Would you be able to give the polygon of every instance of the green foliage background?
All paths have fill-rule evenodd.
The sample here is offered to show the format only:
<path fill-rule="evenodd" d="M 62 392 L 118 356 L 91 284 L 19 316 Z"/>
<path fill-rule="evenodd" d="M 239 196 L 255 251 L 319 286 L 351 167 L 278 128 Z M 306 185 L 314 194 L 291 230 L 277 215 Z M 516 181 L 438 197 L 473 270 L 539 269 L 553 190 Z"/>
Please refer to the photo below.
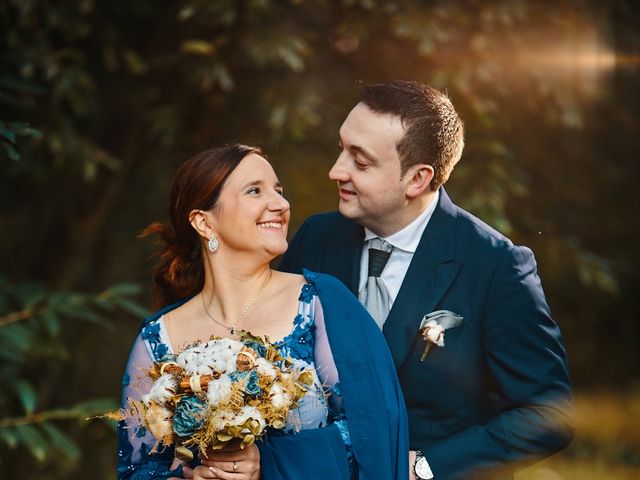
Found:
<path fill-rule="evenodd" d="M 120 378 L 130 345 L 148 303 L 151 246 L 135 237 L 150 221 L 166 219 L 168 189 L 177 164 L 209 146 L 238 141 L 262 146 L 269 155 L 293 205 L 293 230 L 309 213 L 336 208 L 335 188 L 326 175 L 336 155 L 337 129 L 355 102 L 359 83 L 415 78 L 447 90 L 466 122 L 468 146 L 447 187 L 454 200 L 535 252 L 548 297 L 566 340 L 578 397 L 580 430 L 572 448 L 521 478 L 605 478 L 631 478 L 639 472 L 640 440 L 629 428 L 640 419 L 638 273 L 639 190 L 635 185 L 640 169 L 638 62 L 640 17 L 631 0 L 530 2 L 519 0 L 487 1 L 267 0 L 72 1 L 0 0 L 0 382 L 0 471 L 21 478 L 114 478 L 115 436 L 107 423 L 83 420 L 117 404 Z M 609 51 L 616 54 L 615 64 L 609 65 Z"/>

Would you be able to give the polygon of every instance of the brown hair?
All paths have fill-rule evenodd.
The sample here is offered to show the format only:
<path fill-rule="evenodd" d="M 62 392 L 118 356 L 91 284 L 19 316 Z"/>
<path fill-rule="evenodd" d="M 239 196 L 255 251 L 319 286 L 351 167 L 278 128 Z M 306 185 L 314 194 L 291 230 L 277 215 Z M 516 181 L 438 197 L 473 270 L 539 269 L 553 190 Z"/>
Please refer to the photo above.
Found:
<path fill-rule="evenodd" d="M 204 286 L 204 270 L 201 241 L 197 233 L 190 224 L 189 213 L 194 210 L 210 210 L 215 207 L 222 189 L 228 177 L 245 157 L 252 153 L 264 156 L 260 149 L 240 144 L 235 144 L 201 152 L 185 162 L 178 169 L 171 189 L 170 204 L 170 225 L 155 223 L 151 224 L 141 233 L 142 237 L 158 234 L 162 247 L 159 254 L 159 263 L 153 273 L 153 302 L 155 308 L 160 308 L 198 293 Z"/>
<path fill-rule="evenodd" d="M 409 167 L 416 164 L 426 164 L 434 167 L 434 177 L 431 182 L 430 188 L 433 192 L 446 182 L 455 165 L 460 159 L 464 145 L 464 125 L 447 96 L 438 90 L 415 81 L 396 81 L 386 84 L 365 85 L 360 91 L 361 101 L 375 112 L 399 116 L 405 129 L 405 134 L 396 146 L 400 159 L 403 176 Z"/>

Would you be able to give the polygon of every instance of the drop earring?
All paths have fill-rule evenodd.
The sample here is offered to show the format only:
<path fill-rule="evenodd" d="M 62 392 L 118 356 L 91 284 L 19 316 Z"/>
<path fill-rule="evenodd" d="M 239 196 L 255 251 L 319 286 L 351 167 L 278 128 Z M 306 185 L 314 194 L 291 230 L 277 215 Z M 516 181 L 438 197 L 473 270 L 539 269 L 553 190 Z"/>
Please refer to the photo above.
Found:
<path fill-rule="evenodd" d="M 219 246 L 219 244 L 218 240 L 214 234 L 208 241 L 207 245 L 209 250 L 211 253 L 215 253 L 217 250 Z"/>

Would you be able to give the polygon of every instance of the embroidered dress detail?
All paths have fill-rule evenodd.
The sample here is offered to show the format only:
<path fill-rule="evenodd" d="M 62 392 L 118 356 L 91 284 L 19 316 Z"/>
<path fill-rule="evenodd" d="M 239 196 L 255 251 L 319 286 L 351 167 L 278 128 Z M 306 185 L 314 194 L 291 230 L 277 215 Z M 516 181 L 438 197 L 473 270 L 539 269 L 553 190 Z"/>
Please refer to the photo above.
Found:
<path fill-rule="evenodd" d="M 156 320 L 145 325 L 141 331 L 141 336 L 144 341 L 145 339 L 145 344 L 155 362 L 161 362 L 170 351 L 168 339 L 164 325 L 162 321 L 165 316 L 162 316 Z"/>
<path fill-rule="evenodd" d="M 291 357 L 294 361 L 295 367 L 313 372 L 314 382 L 295 410 L 289 412 L 284 430 L 271 433 L 275 435 L 294 434 L 303 430 L 321 428 L 331 423 L 335 423 L 344 441 L 352 478 L 357 478 L 357 465 L 354 458 L 341 399 L 339 385 L 324 385 L 317 370 L 314 355 L 316 333 L 315 308 L 319 302 L 315 288 L 312 283 L 306 283 L 300 291 L 298 309 L 291 332 L 279 342 L 275 342 L 282 350 L 284 355 Z M 181 468 L 170 472 L 169 467 L 173 459 L 173 448 L 166 448 L 162 451 L 151 452 L 156 440 L 142 425 L 120 422 L 118 427 L 120 440 L 118 475 L 118 479 L 162 479 L 182 476 Z M 132 350 L 132 355 L 145 351 L 147 356 L 154 362 L 161 362 L 172 350 L 162 314 L 156 318 L 145 322 L 138 338 Z M 138 391 L 146 391 L 142 385 L 136 385 L 139 375 L 129 368 L 122 381 L 125 392 Z"/>

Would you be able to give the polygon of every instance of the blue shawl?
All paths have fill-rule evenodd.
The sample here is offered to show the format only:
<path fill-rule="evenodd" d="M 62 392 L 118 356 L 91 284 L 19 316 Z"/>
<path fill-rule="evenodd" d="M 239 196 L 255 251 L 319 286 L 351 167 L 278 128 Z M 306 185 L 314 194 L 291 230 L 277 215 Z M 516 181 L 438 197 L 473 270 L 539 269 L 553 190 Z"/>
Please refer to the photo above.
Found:
<path fill-rule="evenodd" d="M 315 287 L 323 309 L 325 324 L 333 358 L 338 371 L 348 427 L 358 467 L 360 480 L 405 480 L 409 477 L 408 428 L 405 404 L 393 361 L 383 335 L 364 308 L 342 283 L 333 277 L 304 270 L 304 275 Z M 304 431 L 294 435 L 265 438 L 257 443 L 261 454 L 262 478 L 266 480 L 331 479 L 349 479 L 345 446 L 336 426 Z"/>

